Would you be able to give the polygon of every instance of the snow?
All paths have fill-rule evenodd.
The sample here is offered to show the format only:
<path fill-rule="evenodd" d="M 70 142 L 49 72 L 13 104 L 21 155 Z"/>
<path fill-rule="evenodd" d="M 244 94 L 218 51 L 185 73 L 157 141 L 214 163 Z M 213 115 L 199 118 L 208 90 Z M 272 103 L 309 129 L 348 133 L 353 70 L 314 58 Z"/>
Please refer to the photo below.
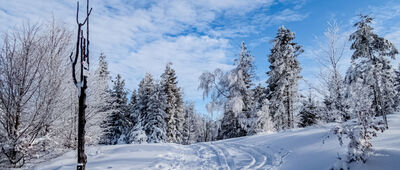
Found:
<path fill-rule="evenodd" d="M 329 169 L 337 163 L 337 154 L 344 156 L 346 146 L 340 148 L 336 137 L 332 135 L 328 138 L 331 125 L 327 126 L 315 126 L 304 128 L 293 129 L 277 133 L 266 133 L 253 136 L 237 138 L 212 142 L 197 143 L 190 145 L 185 145 L 162 143 L 164 144 L 133 144 L 106 146 L 96 146 L 88 147 L 87 151 L 88 159 L 87 168 L 90 169 L 283 169 L 287 170 L 310 169 Z M 383 169 L 388 170 L 400 170 L 400 114 L 388 115 L 389 123 L 389 129 L 382 134 L 378 134 L 378 137 L 372 139 L 374 154 L 369 158 L 365 164 L 352 164 L 349 168 L 357 170 Z M 37 166 L 33 169 L 74 169 L 76 165 L 75 151 L 69 152 L 62 156 Z"/>

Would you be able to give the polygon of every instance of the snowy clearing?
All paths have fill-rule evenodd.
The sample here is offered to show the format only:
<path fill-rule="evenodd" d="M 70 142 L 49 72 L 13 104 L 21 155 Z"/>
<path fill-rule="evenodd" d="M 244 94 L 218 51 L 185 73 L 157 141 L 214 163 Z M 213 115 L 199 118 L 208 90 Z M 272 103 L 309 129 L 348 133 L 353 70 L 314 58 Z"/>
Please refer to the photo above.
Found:
<path fill-rule="evenodd" d="M 337 153 L 345 154 L 345 146 L 340 148 L 336 138 L 332 137 L 325 140 L 325 143 L 322 142 L 327 136 L 329 129 L 325 127 L 310 127 L 290 130 L 283 132 L 271 134 L 263 134 L 255 136 L 237 138 L 213 142 L 197 143 L 192 145 L 164 144 L 155 144 L 100 146 L 89 147 L 87 152 L 88 156 L 87 169 L 289 169 L 330 169 L 336 162 Z M 400 169 L 400 114 L 389 115 L 389 122 L 390 128 L 382 134 L 373 139 L 375 154 L 370 157 L 366 164 L 353 164 L 351 169 L 367 170 L 374 169 L 396 170 Z M 75 151 L 67 153 L 63 156 L 37 166 L 35 169 L 74 169 L 76 165 Z"/>

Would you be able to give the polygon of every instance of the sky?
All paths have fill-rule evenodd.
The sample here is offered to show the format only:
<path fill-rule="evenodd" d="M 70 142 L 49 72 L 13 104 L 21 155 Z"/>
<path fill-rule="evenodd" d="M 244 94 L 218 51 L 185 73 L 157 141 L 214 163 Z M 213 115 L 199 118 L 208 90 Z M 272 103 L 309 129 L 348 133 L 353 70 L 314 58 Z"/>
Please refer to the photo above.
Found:
<path fill-rule="evenodd" d="M 91 37 L 91 50 L 92 58 L 97 58 L 102 52 L 106 55 L 110 70 L 112 75 L 121 74 L 126 81 L 126 87 L 131 91 L 136 87 L 147 71 L 158 79 L 164 70 L 167 63 L 171 61 L 178 77 L 178 84 L 183 90 L 185 100 L 195 102 L 195 107 L 199 112 L 206 113 L 205 105 L 208 101 L 203 99 L 202 93 L 198 88 L 198 79 L 201 73 L 219 68 L 226 70 L 232 68 L 233 60 L 239 56 L 241 41 L 245 42 L 255 60 L 257 78 L 255 82 L 266 86 L 268 66 L 267 57 L 272 46 L 270 40 L 274 38 L 279 27 L 283 25 L 295 33 L 297 38 L 293 41 L 303 46 L 304 52 L 298 58 L 303 69 L 301 73 L 303 79 L 300 83 L 300 92 L 305 93 L 312 86 L 317 86 L 322 65 L 319 61 L 320 48 L 319 44 L 324 41 L 323 35 L 327 28 L 327 22 L 335 19 L 338 24 L 343 35 L 348 35 L 356 29 L 352 26 L 358 19 L 359 14 L 367 14 L 376 19 L 373 25 L 377 34 L 388 39 L 400 49 L 400 1 L 389 0 L 248 0 L 114 0 L 91 0 L 93 11 L 90 19 Z M 56 22 L 75 31 L 76 0 L 0 0 L 0 32 L 7 32 L 24 23 L 46 23 L 55 18 Z M 347 49 L 340 66 L 343 74 L 350 60 L 351 51 Z M 80 9 L 83 15 L 86 1 L 82 1 Z M 393 63 L 397 69 L 398 60 L 394 60 Z M 350 44 L 345 36 L 343 42 Z"/>

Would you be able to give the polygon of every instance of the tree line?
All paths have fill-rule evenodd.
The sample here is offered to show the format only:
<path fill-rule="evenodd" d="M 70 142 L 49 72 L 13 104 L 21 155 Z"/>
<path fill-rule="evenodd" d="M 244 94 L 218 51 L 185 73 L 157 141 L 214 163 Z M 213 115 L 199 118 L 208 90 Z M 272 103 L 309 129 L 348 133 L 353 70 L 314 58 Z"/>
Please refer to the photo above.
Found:
<path fill-rule="evenodd" d="M 125 83 L 119 74 L 113 81 L 114 86 L 104 94 L 108 95 L 106 103 L 102 105 L 102 110 L 108 113 L 102 124 L 103 134 L 100 138 L 100 144 L 112 144 L 110 145 L 125 143 L 162 143 L 166 142 L 170 143 L 189 144 L 213 140 L 213 136 L 212 131 L 207 129 L 212 129 L 215 125 L 215 121 L 199 114 L 194 109 L 194 104 L 190 102 L 184 102 L 181 89 L 179 88 L 175 71 L 172 67 L 172 63 L 168 63 L 163 74 L 160 76 L 160 80 L 155 80 L 153 76 L 148 72 L 140 82 L 138 89 L 133 89 L 128 102 L 128 91 L 125 87 Z"/>

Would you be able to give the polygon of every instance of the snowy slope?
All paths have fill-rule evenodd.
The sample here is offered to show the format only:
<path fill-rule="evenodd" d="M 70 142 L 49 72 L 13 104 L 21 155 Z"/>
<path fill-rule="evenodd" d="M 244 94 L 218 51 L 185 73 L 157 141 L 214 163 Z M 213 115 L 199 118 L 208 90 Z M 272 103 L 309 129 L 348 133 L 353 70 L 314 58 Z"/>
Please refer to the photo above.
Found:
<path fill-rule="evenodd" d="M 87 151 L 88 155 L 88 162 L 87 167 L 89 170 L 96 169 L 272 169 L 305 170 L 317 169 L 316 170 L 328 169 L 336 163 L 337 154 L 343 154 L 345 146 L 341 149 L 335 137 L 327 138 L 329 129 L 325 127 L 310 127 L 302 129 L 296 129 L 284 132 L 269 134 L 262 134 L 255 136 L 238 138 L 214 142 L 199 143 L 191 145 L 185 146 L 174 144 L 153 144 L 131 145 L 101 146 L 89 147 Z M 366 164 L 354 164 L 351 169 L 367 170 L 371 169 L 388 170 L 400 170 L 400 114 L 389 115 L 389 121 L 390 129 L 386 131 L 373 140 L 375 154 L 368 160 Z M 76 161 L 75 156 L 75 152 L 69 152 L 63 156 L 37 166 L 36 169 L 75 169 Z"/>

